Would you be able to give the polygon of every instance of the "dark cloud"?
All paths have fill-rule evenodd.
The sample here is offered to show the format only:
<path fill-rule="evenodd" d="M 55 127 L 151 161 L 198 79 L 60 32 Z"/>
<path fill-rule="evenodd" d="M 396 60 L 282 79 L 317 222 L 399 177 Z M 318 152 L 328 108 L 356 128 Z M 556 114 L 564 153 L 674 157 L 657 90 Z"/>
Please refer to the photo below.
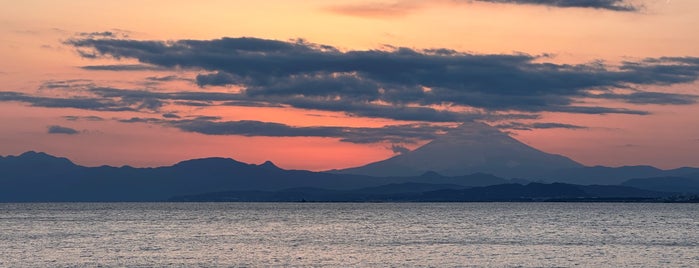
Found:
<path fill-rule="evenodd" d="M 404 16 L 421 9 L 427 8 L 433 5 L 457 5 L 468 4 L 474 2 L 480 2 L 504 4 L 525 5 L 536 5 L 557 8 L 583 8 L 625 12 L 632 12 L 639 11 L 641 7 L 632 4 L 625 0 L 453 0 L 431 1 L 400 0 L 388 3 L 378 3 L 380 2 L 330 6 L 326 10 L 331 12 L 350 16 L 374 18 L 387 18 Z"/>
<path fill-rule="evenodd" d="M 72 128 L 60 126 L 58 125 L 50 125 L 52 126 L 48 126 L 48 133 L 51 134 L 61 134 L 74 135 L 80 133 L 80 132 Z"/>
<path fill-rule="evenodd" d="M 216 105 L 266 107 L 281 107 L 285 105 L 296 108 L 344 112 L 350 115 L 357 116 L 413 121 L 444 122 L 457 122 L 470 121 L 476 119 L 497 119 L 502 117 L 511 118 L 534 119 L 537 115 L 525 114 L 514 114 L 510 113 L 501 115 L 490 113 L 471 113 L 444 111 L 437 110 L 429 107 L 413 107 L 402 105 L 394 105 L 376 104 L 365 102 L 352 102 L 344 100 L 332 100 L 298 97 L 300 98 L 281 96 L 253 96 L 235 93 L 207 92 L 155 92 L 143 90 L 130 90 L 114 88 L 98 87 L 89 91 L 104 98 L 121 100 L 125 105 L 140 102 L 144 100 L 158 100 L 162 102 L 171 101 L 175 104 L 188 106 L 203 107 Z M 135 108 L 149 108 L 147 107 L 139 106 Z"/>
<path fill-rule="evenodd" d="M 487 55 L 462 53 L 447 49 L 416 50 L 405 48 L 396 48 L 389 50 L 341 51 L 330 46 L 309 43 L 301 39 L 289 42 L 252 38 L 223 38 L 214 40 L 146 41 L 118 39 L 76 39 L 66 42 L 77 49 L 90 50 L 90 54 L 118 58 L 134 58 L 144 63 L 165 68 L 186 68 L 202 70 L 195 80 L 201 86 L 222 86 L 235 85 L 245 88 L 242 93 L 222 93 L 218 96 L 195 93 L 170 94 L 166 97 L 181 101 L 264 101 L 268 103 L 289 105 L 293 107 L 337 111 L 363 116 L 425 121 L 461 121 L 471 119 L 472 114 L 445 110 L 436 110 L 433 106 L 468 107 L 479 109 L 486 113 L 512 111 L 523 113 L 556 112 L 600 114 L 617 113 L 644 115 L 648 112 L 614 107 L 593 107 L 577 105 L 580 99 L 590 98 L 592 90 L 607 90 L 607 94 L 596 95 L 595 98 L 620 100 L 636 104 L 666 104 L 673 105 L 694 103 L 695 96 L 653 92 L 654 93 L 611 94 L 612 89 L 654 85 L 662 86 L 696 81 L 699 74 L 699 58 L 650 58 L 635 62 L 625 62 L 618 66 L 608 66 L 599 62 L 577 65 L 540 63 L 546 57 L 523 54 L 493 54 Z"/>
<path fill-rule="evenodd" d="M 83 79 L 71 79 L 67 80 L 51 80 L 43 82 L 39 89 L 45 89 L 49 90 L 54 89 L 82 89 L 87 88 L 94 85 L 91 80 Z"/>
<path fill-rule="evenodd" d="M 615 99 L 634 104 L 648 104 L 671 105 L 684 105 L 695 104 L 699 98 L 697 95 L 652 92 L 634 92 L 629 94 L 620 94 L 606 93 L 592 96 L 596 98 L 609 99 Z"/>
<path fill-rule="evenodd" d="M 89 121 L 104 121 L 104 118 L 97 116 L 63 116 L 63 118 L 69 121 L 82 121 L 80 120 Z"/>
<path fill-rule="evenodd" d="M 11 101 L 27 103 L 31 105 L 31 106 L 53 108 L 73 108 L 86 110 L 103 111 L 133 111 L 134 109 L 123 104 L 109 99 L 101 98 L 84 98 L 80 97 L 68 98 L 44 97 L 27 95 L 23 93 L 15 92 L 0 92 L 0 101 Z"/>
<path fill-rule="evenodd" d="M 96 65 L 80 66 L 81 69 L 89 70 L 94 71 L 161 71 L 166 69 L 164 68 L 150 65 L 142 64 L 117 64 L 115 65 Z M 84 56 L 86 55 L 81 55 Z"/>
<path fill-rule="evenodd" d="M 228 102 L 223 102 L 219 105 L 228 106 L 249 107 L 275 107 L 279 108 L 281 107 L 285 107 L 284 105 L 266 102 L 264 101 L 226 101 Z"/>
<path fill-rule="evenodd" d="M 586 129 L 588 127 L 569 124 L 562 123 L 542 122 L 529 123 L 515 122 L 510 122 L 506 123 L 500 124 L 493 126 L 500 129 L 522 130 L 545 129 L 552 129 L 556 128 L 563 129 Z"/>
<path fill-rule="evenodd" d="M 568 8 L 585 8 L 602 9 L 616 11 L 638 11 L 639 8 L 629 3 L 625 0 L 474 0 L 481 2 L 499 3 L 510 4 L 540 5 L 553 7 Z M 466 2 L 463 0 L 456 0 L 460 2 Z"/>
<path fill-rule="evenodd" d="M 149 123 L 172 127 L 185 131 L 209 135 L 229 135 L 252 136 L 283 137 L 318 137 L 339 138 L 342 142 L 358 143 L 362 144 L 367 143 L 389 142 L 394 143 L 412 143 L 422 140 L 434 139 L 440 133 L 453 128 L 426 124 L 412 124 L 387 126 L 378 128 L 357 127 L 316 126 L 306 127 L 290 126 L 286 124 L 248 120 L 234 121 L 220 121 L 221 117 L 200 116 L 192 119 L 172 120 L 153 118 L 140 118 L 136 117 L 119 121 L 125 123 Z"/>
<path fill-rule="evenodd" d="M 148 77 L 145 79 L 149 81 L 160 82 L 166 82 L 180 80 L 182 79 L 175 75 L 169 75 L 167 76 L 156 76 Z"/>
<path fill-rule="evenodd" d="M 166 113 L 161 115 L 163 116 L 161 117 L 170 119 L 175 118 L 181 118 L 180 116 L 174 113 Z"/>
<path fill-rule="evenodd" d="M 394 153 L 399 154 L 404 154 L 410 152 L 410 149 L 407 148 L 401 145 L 393 144 L 391 145 L 391 149 Z"/>
<path fill-rule="evenodd" d="M 213 104 L 212 102 L 202 101 L 175 101 L 172 103 L 179 105 L 187 106 L 200 107 L 206 107 L 213 106 Z"/>
<path fill-rule="evenodd" d="M 117 29 L 115 29 L 110 31 L 94 32 L 82 32 L 76 33 L 76 36 L 91 38 L 128 38 L 129 36 L 129 31 Z"/>

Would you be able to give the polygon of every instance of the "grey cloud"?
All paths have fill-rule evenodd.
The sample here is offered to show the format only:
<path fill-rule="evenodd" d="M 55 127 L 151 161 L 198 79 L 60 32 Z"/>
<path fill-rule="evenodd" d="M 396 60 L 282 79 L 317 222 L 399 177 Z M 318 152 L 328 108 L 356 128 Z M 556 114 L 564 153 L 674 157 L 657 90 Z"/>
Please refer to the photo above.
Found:
<path fill-rule="evenodd" d="M 63 116 L 63 118 L 69 121 L 82 121 L 80 120 L 89 121 L 104 121 L 104 118 L 97 116 Z"/>
<path fill-rule="evenodd" d="M 335 13 L 352 16 L 374 18 L 386 18 L 404 16 L 421 9 L 427 8 L 433 5 L 457 5 L 468 4 L 474 2 L 479 2 L 505 4 L 520 5 L 536 5 L 557 8 L 583 8 L 605 10 L 623 12 L 635 12 L 640 10 L 641 6 L 634 5 L 625 0 L 451 0 L 433 1 L 400 0 L 389 3 L 364 3 L 344 5 L 338 5 L 327 7 L 326 10 Z"/>
<path fill-rule="evenodd" d="M 200 107 L 207 107 L 215 105 L 211 102 L 205 101 L 175 101 L 172 103 L 179 105 L 187 106 Z"/>
<path fill-rule="evenodd" d="M 262 101 L 246 101 L 240 100 L 242 101 L 231 101 L 223 102 L 219 105 L 228 106 L 250 107 L 278 107 L 276 108 L 284 107 L 284 105 Z"/>
<path fill-rule="evenodd" d="M 174 92 L 168 93 L 139 90 L 129 90 L 113 88 L 100 87 L 91 89 L 93 93 L 106 98 L 117 98 L 123 100 L 127 100 L 126 103 L 148 100 L 172 101 L 177 105 L 196 106 L 231 105 L 240 106 L 269 107 L 283 107 L 282 104 L 297 108 L 344 112 L 351 115 L 358 116 L 413 121 L 442 122 L 455 122 L 470 121 L 476 119 L 494 119 L 501 115 L 479 113 L 467 113 L 436 110 L 428 107 L 417 107 L 382 105 L 363 102 L 338 101 L 308 98 L 289 98 L 281 96 L 251 96 L 234 93 L 206 92 Z M 536 116 L 524 114 L 519 116 L 511 113 L 502 115 L 509 118 L 535 118 Z"/>
<path fill-rule="evenodd" d="M 112 100 L 101 98 L 58 98 L 48 97 L 32 96 L 17 92 L 0 92 L 0 101 L 12 101 L 28 103 L 32 106 L 52 108 L 72 108 L 88 110 L 103 111 L 133 111 L 133 108 L 125 106 L 121 103 L 116 102 Z"/>
<path fill-rule="evenodd" d="M 81 32 L 76 34 L 79 36 L 88 37 L 92 38 L 97 37 L 114 37 L 116 36 L 114 32 L 108 31 L 104 31 L 102 32 Z"/>
<path fill-rule="evenodd" d="M 116 120 L 123 123 L 156 123 L 156 124 L 164 122 L 163 120 L 155 118 L 147 118 L 133 117 L 129 119 L 122 119 Z"/>
<path fill-rule="evenodd" d="M 180 116 L 174 113 L 166 113 L 161 115 L 163 116 L 161 117 L 166 118 L 170 118 L 168 119 L 177 118 L 181 118 Z"/>
<path fill-rule="evenodd" d="M 409 152 L 411 151 L 407 148 L 403 146 L 395 144 L 392 144 L 391 147 L 391 149 L 394 153 L 399 154 L 404 154 Z"/>
<path fill-rule="evenodd" d="M 307 127 L 300 127 L 277 123 L 248 120 L 234 121 L 219 121 L 221 117 L 211 117 L 201 116 L 192 119 L 172 120 L 153 118 L 140 118 L 136 117 L 119 121 L 125 123 L 152 123 L 176 128 L 184 131 L 212 135 L 230 135 L 253 136 L 282 137 L 322 137 L 339 138 L 342 142 L 358 143 L 362 144 L 367 143 L 387 142 L 396 143 L 412 143 L 422 140 L 434 139 L 440 132 L 448 131 L 450 127 L 421 124 L 394 125 L 377 128 L 357 127 L 315 126 Z"/>
<path fill-rule="evenodd" d="M 84 89 L 88 87 L 93 86 L 92 80 L 82 79 L 71 79 L 67 80 L 54 80 L 44 81 L 38 89 L 49 89 L 47 90 L 56 89 Z"/>
<path fill-rule="evenodd" d="M 576 125 L 562 123 L 544 122 L 526 123 L 518 122 L 510 122 L 506 123 L 495 125 L 496 128 L 503 129 L 522 130 L 545 129 L 552 129 L 556 128 L 563 129 L 587 129 L 588 127 Z"/>
<path fill-rule="evenodd" d="M 52 126 L 48 126 L 48 133 L 51 134 L 61 134 L 74 135 L 79 133 L 80 132 L 72 128 L 60 126 L 58 125 L 50 125 Z"/>
<path fill-rule="evenodd" d="M 179 80 L 182 79 L 175 75 L 169 75 L 167 76 L 157 76 L 147 77 L 146 80 L 158 82 L 166 82 Z"/>
<path fill-rule="evenodd" d="M 94 65 L 80 66 L 81 69 L 95 71 L 161 71 L 166 69 L 161 67 L 143 64 L 117 64 L 115 65 Z M 90 53 L 86 55 L 91 55 Z"/>
<path fill-rule="evenodd" d="M 648 104 L 671 105 L 684 105 L 695 104 L 699 98 L 697 95 L 681 94 L 654 92 L 635 92 L 628 94 L 616 94 L 608 93 L 591 96 L 595 98 L 610 99 L 616 99 L 635 104 Z"/>
<path fill-rule="evenodd" d="M 215 121 L 220 120 L 223 118 L 219 116 L 193 116 L 194 119 L 192 120 L 199 121 Z"/>
<path fill-rule="evenodd" d="M 328 110 L 340 110 L 342 106 L 349 107 L 376 108 L 367 104 L 381 102 L 390 107 L 419 107 L 422 118 L 436 113 L 440 121 L 460 120 L 460 115 L 437 113 L 430 105 L 448 105 L 479 108 L 488 111 L 517 111 L 527 113 L 546 112 L 647 114 L 646 112 L 612 107 L 586 107 L 573 105 L 577 99 L 589 97 L 592 89 L 626 88 L 630 86 L 669 85 L 696 81 L 699 75 L 699 58 L 652 58 L 634 62 L 625 62 L 618 66 L 607 66 L 599 62 L 588 64 L 571 65 L 538 62 L 541 57 L 524 54 L 497 54 L 485 55 L 462 53 L 447 49 L 416 50 L 405 48 L 396 48 L 392 50 L 341 51 L 329 46 L 309 43 L 301 40 L 287 42 L 252 38 L 223 38 L 214 40 L 147 41 L 104 39 L 75 39 L 67 42 L 78 49 L 89 49 L 91 54 L 119 58 L 134 58 L 145 63 L 166 68 L 188 68 L 205 70 L 195 79 L 200 86 L 219 85 L 237 85 L 245 88 L 241 94 L 229 94 L 223 99 L 211 99 L 212 95 L 198 95 L 210 101 L 242 101 L 275 100 L 269 102 L 296 106 L 324 106 Z M 675 105 L 692 103 L 694 96 L 659 93 L 653 93 L 652 97 L 638 93 L 625 96 L 600 95 L 635 103 L 661 103 Z M 369 116 L 377 111 L 357 109 L 348 113 Z M 191 95 L 175 96 L 182 101 L 195 101 Z M 412 119 L 395 118 L 405 120 L 432 120 L 403 116 Z M 412 108 L 405 111 L 416 111 Z"/>
<path fill-rule="evenodd" d="M 82 32 L 76 33 L 76 36 L 91 38 L 128 38 L 129 36 L 129 31 L 118 29 L 114 29 L 110 31 L 94 32 Z"/>
<path fill-rule="evenodd" d="M 481 2 L 489 2 L 494 3 L 515 4 L 538 5 L 565 8 L 585 8 L 602 9 L 616 11 L 638 11 L 639 7 L 633 5 L 624 0 L 475 0 Z M 456 0 L 460 2 L 465 2 L 462 0 Z"/>

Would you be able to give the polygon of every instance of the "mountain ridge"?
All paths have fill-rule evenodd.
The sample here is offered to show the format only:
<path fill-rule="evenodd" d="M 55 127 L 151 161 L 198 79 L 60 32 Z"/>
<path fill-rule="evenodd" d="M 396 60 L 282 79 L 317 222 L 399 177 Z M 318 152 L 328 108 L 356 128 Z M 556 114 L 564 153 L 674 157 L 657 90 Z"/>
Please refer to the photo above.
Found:
<path fill-rule="evenodd" d="M 321 192 L 334 191 L 338 193 L 354 189 L 375 187 L 377 192 L 399 191 L 393 194 L 404 195 L 415 192 L 454 190 L 461 188 L 484 187 L 514 183 L 525 185 L 535 180 L 507 179 L 484 173 L 456 176 L 446 176 L 434 171 L 428 171 L 417 176 L 405 177 L 379 177 L 281 169 L 269 161 L 259 165 L 246 163 L 223 157 L 201 158 L 181 161 L 173 165 L 152 168 L 116 167 L 109 166 L 85 167 L 75 164 L 67 158 L 55 157 L 44 153 L 28 152 L 17 156 L 0 157 L 0 198 L 0 202 L 28 202 L 145 201 L 163 201 L 176 196 L 203 194 L 222 191 L 252 191 L 265 192 L 295 189 L 314 188 Z M 699 177 L 699 169 L 686 168 L 664 171 L 650 167 L 640 167 L 640 169 L 685 174 L 689 179 L 669 180 L 659 177 L 648 178 L 641 184 L 636 180 L 630 180 L 628 185 L 616 185 L 654 191 L 660 190 L 691 193 L 699 192 Z M 604 170 L 609 174 L 624 173 L 625 168 L 591 167 L 591 171 Z M 626 189 L 601 186 L 612 194 L 621 194 Z M 638 175 L 630 172 L 627 176 Z"/>

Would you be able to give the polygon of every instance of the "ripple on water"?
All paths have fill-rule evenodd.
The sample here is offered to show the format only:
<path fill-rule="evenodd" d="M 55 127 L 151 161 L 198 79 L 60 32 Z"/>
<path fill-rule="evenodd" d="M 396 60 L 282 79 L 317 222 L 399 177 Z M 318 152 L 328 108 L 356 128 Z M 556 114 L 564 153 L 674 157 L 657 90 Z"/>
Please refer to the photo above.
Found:
<path fill-rule="evenodd" d="M 154 266 L 347 266 L 475 267 L 514 266 L 530 267 L 549 266 L 628 266 L 699 266 L 699 206 L 692 204 L 456 203 L 400 203 L 396 204 L 304 203 L 74 203 L 70 204 L 0 204 L 0 267 L 33 266 L 74 266 L 78 267 L 111 266 L 147 267 Z"/>

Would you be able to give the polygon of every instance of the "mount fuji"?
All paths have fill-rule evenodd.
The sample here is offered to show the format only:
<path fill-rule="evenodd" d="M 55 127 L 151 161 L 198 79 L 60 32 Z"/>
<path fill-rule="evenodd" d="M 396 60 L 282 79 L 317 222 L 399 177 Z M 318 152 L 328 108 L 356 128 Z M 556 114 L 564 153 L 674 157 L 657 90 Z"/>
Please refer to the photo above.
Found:
<path fill-rule="evenodd" d="M 388 159 L 357 167 L 336 171 L 340 173 L 376 176 L 415 176 L 430 171 L 445 175 L 453 176 L 477 173 L 486 173 L 509 178 L 519 178 L 538 177 L 556 170 L 582 168 L 582 165 L 564 156 L 546 153 L 525 144 L 515 139 L 495 128 L 483 123 L 474 122 L 465 124 L 412 151 L 395 156 Z"/>

